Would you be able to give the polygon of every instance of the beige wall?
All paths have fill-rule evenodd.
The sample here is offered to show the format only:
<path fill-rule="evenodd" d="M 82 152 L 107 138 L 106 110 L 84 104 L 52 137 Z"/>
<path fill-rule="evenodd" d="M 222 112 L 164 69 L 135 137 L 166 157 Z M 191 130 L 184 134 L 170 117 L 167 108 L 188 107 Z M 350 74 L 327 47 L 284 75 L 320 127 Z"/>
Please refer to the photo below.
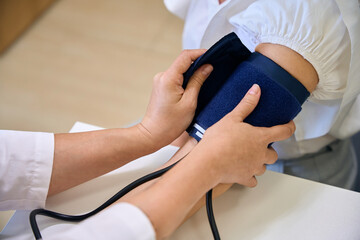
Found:
<path fill-rule="evenodd" d="M 150 94 L 153 76 L 158 72 L 166 69 L 181 50 L 181 41 L 182 21 L 167 12 L 161 0 L 134 0 L 130 1 L 116 0 L 59 0 L 54 3 L 17 41 L 0 56 L 0 129 L 60 132 L 67 132 L 77 120 L 109 128 L 123 126 L 139 119 L 143 116 Z M 0 213 L 0 225 L 7 221 L 7 217 Z"/>
<path fill-rule="evenodd" d="M 0 54 L 15 41 L 26 28 L 45 10 L 49 7 L 54 0 L 0 0 Z"/>

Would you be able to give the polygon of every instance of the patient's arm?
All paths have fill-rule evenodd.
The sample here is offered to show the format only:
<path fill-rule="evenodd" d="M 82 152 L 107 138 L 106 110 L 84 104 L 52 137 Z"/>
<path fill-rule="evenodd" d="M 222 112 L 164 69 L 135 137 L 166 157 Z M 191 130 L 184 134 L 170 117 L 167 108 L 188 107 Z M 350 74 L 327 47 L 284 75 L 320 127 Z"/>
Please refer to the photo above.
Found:
<path fill-rule="evenodd" d="M 303 84 L 308 91 L 310 92 L 314 91 L 318 82 L 318 77 L 316 72 L 312 65 L 299 54 L 296 52 L 284 46 L 275 44 L 265 43 L 257 46 L 255 50 L 260 53 L 271 59 L 283 68 Z M 197 143 L 197 141 L 186 133 L 185 133 L 176 140 L 172 144 L 181 147 L 176 154 L 163 166 L 161 168 L 165 167 L 175 162 L 180 159 L 188 153 L 194 148 Z M 220 184 L 215 188 L 213 193 L 213 197 L 217 197 L 226 191 L 231 187 L 231 184 Z M 203 197 L 193 208 L 188 214 L 185 220 L 195 213 L 205 204 L 205 197 Z M 133 194 L 143 190 L 149 186 L 156 180 L 152 180 L 154 181 L 144 184 L 133 191 L 123 198 L 122 201 L 126 201 L 127 198 Z"/>
<path fill-rule="evenodd" d="M 160 169 L 164 168 L 172 164 L 181 159 L 185 156 L 196 146 L 197 142 L 194 138 L 190 136 L 185 132 L 179 138 L 180 141 L 177 141 L 177 143 L 182 145 L 180 148 L 173 156 L 169 161 L 159 168 Z M 130 197 L 143 190 L 147 188 L 159 179 L 155 179 L 142 185 L 130 192 L 121 199 L 120 201 L 127 201 Z M 224 192 L 230 188 L 231 184 L 220 184 L 213 192 L 213 196 L 216 197 L 220 195 Z M 203 206 L 205 202 L 205 198 L 204 198 L 198 202 L 194 207 L 189 216 L 193 215 L 197 210 Z"/>
<path fill-rule="evenodd" d="M 271 59 L 283 68 L 295 78 L 303 84 L 304 86 L 310 93 L 314 91 L 318 83 L 318 76 L 315 70 L 312 65 L 299 54 L 291 49 L 281 45 L 268 43 L 263 43 L 265 44 L 260 44 L 256 47 L 255 51 L 260 53 L 265 56 Z M 230 188 L 232 184 L 219 184 L 214 190 L 213 194 L 214 198 L 222 194 Z M 194 207 L 188 214 L 186 220 L 191 216 L 205 204 L 205 195 Z M 188 141 L 193 141 L 192 146 L 193 148 L 197 142 L 194 139 Z M 184 137 L 177 142 L 181 143 Z M 189 150 L 189 146 L 186 146 L 187 150 Z M 189 143 L 184 144 L 189 145 Z"/>
<path fill-rule="evenodd" d="M 267 43 L 263 43 L 258 45 L 255 49 L 255 51 L 260 53 L 265 56 L 271 59 L 283 68 L 295 78 L 302 83 L 305 87 L 310 93 L 314 91 L 318 83 L 318 76 L 316 71 L 312 65 L 299 54 L 293 50 L 284 46 L 276 44 Z"/>

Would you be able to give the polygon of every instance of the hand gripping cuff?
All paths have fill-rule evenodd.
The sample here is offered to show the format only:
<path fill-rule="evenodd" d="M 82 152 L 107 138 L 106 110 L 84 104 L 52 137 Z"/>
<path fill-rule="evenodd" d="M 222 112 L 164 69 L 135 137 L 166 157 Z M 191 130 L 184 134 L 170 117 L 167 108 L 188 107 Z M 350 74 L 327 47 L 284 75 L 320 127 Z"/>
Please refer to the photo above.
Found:
<path fill-rule="evenodd" d="M 251 87 L 255 83 L 259 85 L 261 89 L 261 98 L 256 108 L 244 121 L 255 126 L 261 126 L 268 127 L 286 123 L 293 119 L 301 110 L 301 106 L 310 94 L 302 84 L 285 70 L 270 59 L 257 52 L 250 53 L 235 34 L 231 33 L 223 38 L 213 46 L 204 54 L 196 60 L 184 75 L 184 88 L 191 76 L 198 68 L 204 64 L 209 63 L 213 65 L 214 70 L 205 82 L 199 94 L 197 109 L 192 123 L 188 129 L 189 135 L 200 141 L 206 129 L 210 127 L 235 108 Z"/>

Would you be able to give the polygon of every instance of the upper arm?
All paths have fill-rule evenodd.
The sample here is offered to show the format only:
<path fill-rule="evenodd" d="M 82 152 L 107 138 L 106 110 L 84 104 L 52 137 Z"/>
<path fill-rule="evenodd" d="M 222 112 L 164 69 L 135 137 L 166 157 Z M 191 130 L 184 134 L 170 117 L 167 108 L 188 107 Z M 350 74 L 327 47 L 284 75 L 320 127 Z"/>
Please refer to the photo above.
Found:
<path fill-rule="evenodd" d="M 293 50 L 289 48 L 282 45 L 276 44 L 267 43 L 263 43 L 258 45 L 254 50 L 258 52 L 274 61 L 284 69 L 290 74 L 304 85 L 304 86 L 310 93 L 314 91 L 318 83 L 319 79 L 316 71 L 312 64 L 306 60 L 299 54 Z"/>
<path fill-rule="evenodd" d="M 333 100 L 342 98 L 346 89 L 351 56 L 351 44 L 349 34 L 336 1 L 320 0 L 296 0 L 290 1 L 274 0 L 272 1 L 260 0 L 254 2 L 245 10 L 232 17 L 230 23 L 234 26 L 234 30 L 246 46 L 251 51 L 257 51 L 270 58 L 276 62 L 301 82 L 312 92 L 310 96 L 309 100 Z M 318 76 L 318 81 L 314 80 L 315 76 Z M 319 8 L 323 9 L 320 11 L 315 11 Z"/>

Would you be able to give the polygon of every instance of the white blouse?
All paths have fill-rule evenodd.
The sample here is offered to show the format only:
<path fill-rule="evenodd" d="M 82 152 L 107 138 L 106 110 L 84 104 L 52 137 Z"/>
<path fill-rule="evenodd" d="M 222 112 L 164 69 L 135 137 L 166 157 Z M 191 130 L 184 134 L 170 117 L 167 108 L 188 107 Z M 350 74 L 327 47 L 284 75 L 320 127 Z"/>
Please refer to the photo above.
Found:
<path fill-rule="evenodd" d="M 187 49 L 200 48 L 208 48 L 225 35 L 231 32 L 235 32 L 247 48 L 252 52 L 259 43 L 271 43 L 284 45 L 299 53 L 313 65 L 319 75 L 319 82 L 315 90 L 306 103 L 304 103 L 302 112 L 294 119 L 297 128 L 294 136 L 287 140 L 274 144 L 280 158 L 292 158 L 316 151 L 338 138 L 346 138 L 360 130 L 360 100 L 358 96 L 360 92 L 360 74 L 358 70 L 360 66 L 360 11 L 358 1 L 354 0 L 259 0 L 226 0 L 222 5 L 216 0 L 165 0 L 165 4 L 169 10 L 185 20 L 183 36 L 183 47 Z"/>

